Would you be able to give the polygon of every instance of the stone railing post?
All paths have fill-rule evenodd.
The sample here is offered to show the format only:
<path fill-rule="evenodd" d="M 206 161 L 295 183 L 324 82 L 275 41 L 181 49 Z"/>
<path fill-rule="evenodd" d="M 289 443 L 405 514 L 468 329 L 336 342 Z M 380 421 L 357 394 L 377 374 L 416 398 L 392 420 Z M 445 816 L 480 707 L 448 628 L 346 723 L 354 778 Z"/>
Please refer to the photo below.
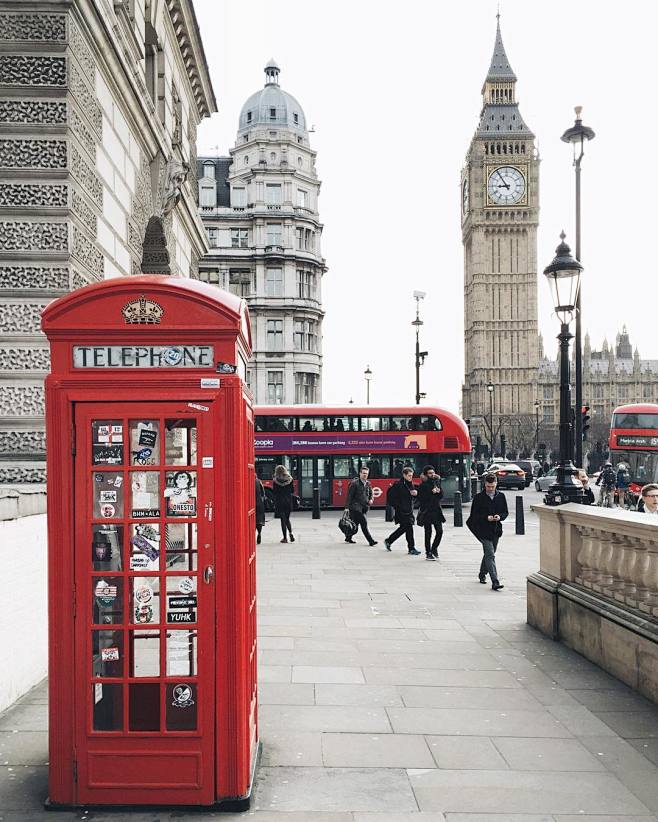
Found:
<path fill-rule="evenodd" d="M 634 599 L 637 595 L 637 588 L 634 578 L 634 573 L 638 558 L 641 553 L 641 546 L 637 541 L 630 537 L 620 537 L 619 540 L 621 544 L 622 555 L 622 559 L 620 567 L 620 575 L 623 583 L 615 593 L 615 599 L 620 602 L 628 604 L 628 599 Z"/>

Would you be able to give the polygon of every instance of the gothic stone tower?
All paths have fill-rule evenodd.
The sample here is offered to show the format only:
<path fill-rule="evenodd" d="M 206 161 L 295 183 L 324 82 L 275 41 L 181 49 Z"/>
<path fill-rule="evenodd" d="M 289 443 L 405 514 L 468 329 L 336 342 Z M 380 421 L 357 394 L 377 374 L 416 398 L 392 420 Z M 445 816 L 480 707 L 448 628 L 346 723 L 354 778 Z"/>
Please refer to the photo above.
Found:
<path fill-rule="evenodd" d="M 516 78 L 506 55 L 498 22 L 493 57 L 482 89 L 483 103 L 479 124 L 469 147 L 461 180 L 462 238 L 464 249 L 465 373 L 462 397 L 462 415 L 473 420 L 473 433 L 480 433 L 487 442 L 490 411 L 489 384 L 493 385 L 493 433 L 505 432 L 509 443 L 514 426 L 530 420 L 534 414 L 535 388 L 539 355 L 536 252 L 539 203 L 539 162 L 534 143 L 534 136 L 522 119 L 516 99 Z"/>

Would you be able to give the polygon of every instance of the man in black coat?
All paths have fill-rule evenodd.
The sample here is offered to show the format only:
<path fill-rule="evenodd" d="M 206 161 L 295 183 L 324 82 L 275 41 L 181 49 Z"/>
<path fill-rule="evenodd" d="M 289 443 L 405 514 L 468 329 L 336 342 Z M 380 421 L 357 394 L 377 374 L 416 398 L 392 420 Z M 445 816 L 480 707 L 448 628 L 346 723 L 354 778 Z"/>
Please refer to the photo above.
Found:
<path fill-rule="evenodd" d="M 418 493 L 413 484 L 413 469 L 409 467 L 403 469 L 402 478 L 390 487 L 387 497 L 387 503 L 395 508 L 395 522 L 399 525 L 384 542 L 386 549 L 390 552 L 392 543 L 404 533 L 406 537 L 409 555 L 417 555 L 421 553 L 415 549 L 415 540 L 413 528 L 414 522 L 413 507 L 414 499 Z"/>
<path fill-rule="evenodd" d="M 467 521 L 467 526 L 480 542 L 483 548 L 483 556 L 479 572 L 479 582 L 486 585 L 486 577 L 489 573 L 493 590 L 497 591 L 504 587 L 499 580 L 495 560 L 495 554 L 499 540 L 502 535 L 502 522 L 508 517 L 508 509 L 505 496 L 497 490 L 497 477 L 493 474 L 485 474 L 484 479 L 484 490 L 476 494 L 472 500 L 470 516 Z"/>
<path fill-rule="evenodd" d="M 419 509 L 418 524 L 424 526 L 426 560 L 433 561 L 438 560 L 438 550 L 443 534 L 442 525 L 446 521 L 441 508 L 442 491 L 440 476 L 436 474 L 434 467 L 428 465 L 422 471 L 422 481 L 418 491 Z M 432 542 L 432 529 L 433 525 L 435 529 L 435 536 Z"/>
<path fill-rule="evenodd" d="M 364 466 L 359 470 L 359 477 L 352 480 L 348 488 L 347 501 L 346 508 L 355 524 L 361 527 L 362 532 L 370 546 L 378 544 L 369 531 L 366 516 L 374 496 L 372 487 L 368 480 L 369 473 L 369 469 Z M 354 539 L 346 537 L 345 542 L 354 543 Z"/>

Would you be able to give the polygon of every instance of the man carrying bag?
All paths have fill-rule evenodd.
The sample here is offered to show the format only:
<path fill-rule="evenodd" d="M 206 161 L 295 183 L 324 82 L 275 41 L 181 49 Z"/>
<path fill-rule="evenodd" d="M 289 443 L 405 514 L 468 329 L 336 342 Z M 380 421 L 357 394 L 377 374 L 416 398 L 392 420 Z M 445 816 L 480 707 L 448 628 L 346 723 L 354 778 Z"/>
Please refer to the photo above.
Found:
<path fill-rule="evenodd" d="M 346 511 L 356 526 L 360 526 L 363 533 L 370 546 L 376 545 L 377 541 L 372 536 L 369 531 L 366 516 L 374 496 L 372 486 L 368 481 L 369 469 L 365 466 L 360 469 L 358 477 L 351 481 L 348 490 Z M 346 535 L 345 542 L 354 543 L 352 537 Z"/>

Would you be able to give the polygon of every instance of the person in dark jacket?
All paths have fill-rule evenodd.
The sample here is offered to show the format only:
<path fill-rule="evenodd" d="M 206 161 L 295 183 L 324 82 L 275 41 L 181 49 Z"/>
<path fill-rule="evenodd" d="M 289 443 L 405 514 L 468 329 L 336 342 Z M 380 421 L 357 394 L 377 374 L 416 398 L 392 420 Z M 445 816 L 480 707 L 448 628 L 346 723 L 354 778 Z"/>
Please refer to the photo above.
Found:
<path fill-rule="evenodd" d="M 278 465 L 275 469 L 272 488 L 274 498 L 275 514 L 280 517 L 280 523 L 283 536 L 281 543 L 287 543 L 289 533 L 291 543 L 295 541 L 290 522 L 290 516 L 292 509 L 292 499 L 294 486 L 292 478 L 284 465 Z"/>
<path fill-rule="evenodd" d="M 413 503 L 418 494 L 413 484 L 413 469 L 407 466 L 403 471 L 401 479 L 390 487 L 387 497 L 387 503 L 395 508 L 395 522 L 399 525 L 384 542 L 386 549 L 390 552 L 392 544 L 404 533 L 406 537 L 409 555 L 417 555 L 421 553 L 415 549 Z"/>
<path fill-rule="evenodd" d="M 606 462 L 597 479 L 595 484 L 602 486 L 597 504 L 601 506 L 614 507 L 614 501 L 617 479 L 617 475 L 610 462 Z"/>
<path fill-rule="evenodd" d="M 443 534 L 442 524 L 446 521 L 442 512 L 440 500 L 443 496 L 440 478 L 433 467 L 428 465 L 422 471 L 422 481 L 418 491 L 419 509 L 419 525 L 421 518 L 424 531 L 426 560 L 434 561 L 438 560 L 438 550 Z M 432 542 L 432 526 L 435 530 L 435 536 Z"/>
<path fill-rule="evenodd" d="M 495 559 L 495 554 L 499 540 L 502 535 L 502 522 L 508 517 L 508 509 L 505 496 L 497 490 L 497 477 L 493 474 L 485 474 L 484 479 L 484 490 L 476 494 L 472 501 L 470 514 L 466 524 L 469 529 L 480 542 L 483 548 L 483 556 L 479 572 L 479 582 L 486 585 L 486 577 L 489 573 L 493 590 L 499 590 L 504 587 L 499 580 Z"/>
<path fill-rule="evenodd" d="M 578 469 L 577 476 L 583 487 L 583 504 L 590 505 L 595 504 L 595 496 L 593 491 L 589 484 L 589 477 L 584 469 Z"/>
<path fill-rule="evenodd" d="M 364 466 L 359 470 L 359 476 L 351 481 L 348 488 L 346 508 L 355 524 L 361 527 L 362 532 L 370 546 L 376 545 L 377 541 L 372 536 L 368 528 L 366 514 L 373 500 L 373 490 L 371 485 L 368 480 L 369 473 L 369 469 Z M 351 538 L 346 537 L 345 542 L 354 543 L 355 541 Z"/>
<path fill-rule="evenodd" d="M 257 535 L 256 543 L 261 544 L 261 535 L 262 529 L 265 523 L 265 491 L 262 482 L 257 476 L 255 479 L 255 520 Z"/>

